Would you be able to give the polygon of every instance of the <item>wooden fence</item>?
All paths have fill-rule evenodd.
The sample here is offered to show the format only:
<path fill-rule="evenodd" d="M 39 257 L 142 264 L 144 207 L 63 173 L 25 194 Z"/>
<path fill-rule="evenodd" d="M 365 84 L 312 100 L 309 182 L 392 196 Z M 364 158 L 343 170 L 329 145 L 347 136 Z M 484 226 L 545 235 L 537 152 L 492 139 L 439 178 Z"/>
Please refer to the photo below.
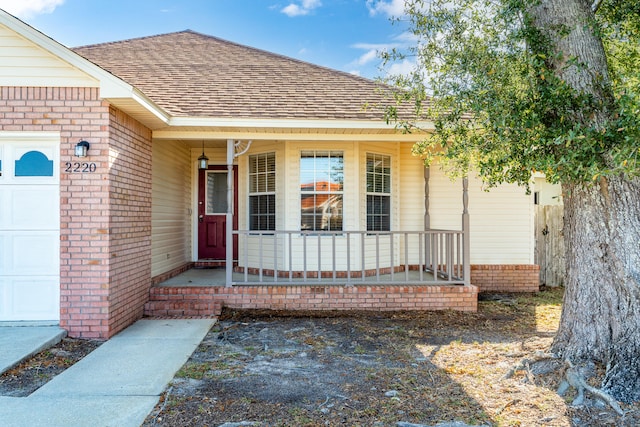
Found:
<path fill-rule="evenodd" d="M 535 263 L 540 266 L 540 283 L 549 286 L 559 286 L 563 284 L 565 268 L 564 239 L 563 232 L 563 205 L 536 205 L 535 220 L 536 249 L 535 254 Z"/>

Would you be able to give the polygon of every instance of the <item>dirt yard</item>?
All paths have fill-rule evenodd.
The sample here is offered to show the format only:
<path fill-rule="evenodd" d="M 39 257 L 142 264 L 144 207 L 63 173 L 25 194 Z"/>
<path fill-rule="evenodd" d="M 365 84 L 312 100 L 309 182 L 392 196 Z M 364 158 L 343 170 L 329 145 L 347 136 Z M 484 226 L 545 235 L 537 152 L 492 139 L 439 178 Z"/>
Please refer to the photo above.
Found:
<path fill-rule="evenodd" d="M 621 405 L 626 414 L 622 417 L 600 402 L 588 401 L 590 406 L 571 406 L 576 395 L 573 389 L 562 398 L 556 393 L 562 368 L 557 362 L 542 363 L 517 372 L 509 379 L 503 377 L 523 359 L 548 349 L 557 326 L 561 309 L 562 290 L 544 290 L 536 295 L 483 295 L 478 313 L 436 312 L 410 313 L 306 313 L 225 310 L 223 315 L 162 395 L 159 403 L 146 420 L 144 426 L 188 426 L 235 427 L 320 426 L 415 427 L 455 421 L 469 425 L 504 426 L 640 426 L 640 405 Z M 58 345 L 41 353 L 0 377 L 0 396 L 26 396 L 99 345 L 99 342 L 66 339 Z M 603 370 L 594 366 L 590 383 L 597 385 Z"/>
<path fill-rule="evenodd" d="M 145 426 L 209 426 L 232 425 L 277 426 L 391 426 L 432 425 L 448 421 L 458 421 L 471 425 L 511 426 L 640 426 L 639 406 L 623 406 L 627 413 L 621 418 L 606 406 L 572 407 L 574 390 L 562 398 L 556 393 L 561 365 L 554 362 L 537 365 L 535 369 L 518 371 L 508 380 L 504 375 L 524 358 L 548 349 L 557 326 L 561 309 L 562 290 L 548 290 L 536 295 L 490 295 L 480 302 L 478 313 L 435 312 L 419 313 L 304 313 L 227 310 L 168 388 L 157 407 L 146 420 Z M 597 385 L 597 369 L 592 380 Z"/>

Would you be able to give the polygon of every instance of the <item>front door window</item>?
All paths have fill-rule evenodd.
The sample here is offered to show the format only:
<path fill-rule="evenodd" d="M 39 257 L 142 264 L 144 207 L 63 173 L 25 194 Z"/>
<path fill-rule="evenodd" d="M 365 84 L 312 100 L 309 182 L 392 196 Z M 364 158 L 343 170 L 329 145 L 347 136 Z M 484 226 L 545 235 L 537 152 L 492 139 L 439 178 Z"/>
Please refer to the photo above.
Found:
<path fill-rule="evenodd" d="M 220 214 L 226 214 L 228 205 L 227 196 L 227 172 L 207 171 L 207 187 L 206 192 L 207 196 L 206 209 L 207 215 Z"/>

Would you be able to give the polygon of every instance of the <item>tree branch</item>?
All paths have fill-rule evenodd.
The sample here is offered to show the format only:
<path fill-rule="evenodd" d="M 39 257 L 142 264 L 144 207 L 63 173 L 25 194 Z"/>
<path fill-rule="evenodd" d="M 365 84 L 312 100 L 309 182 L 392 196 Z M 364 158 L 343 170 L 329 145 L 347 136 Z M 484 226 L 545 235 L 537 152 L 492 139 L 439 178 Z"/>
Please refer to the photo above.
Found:
<path fill-rule="evenodd" d="M 603 0 L 594 0 L 592 4 L 591 9 L 593 13 L 596 13 L 599 8 L 601 5 Z"/>

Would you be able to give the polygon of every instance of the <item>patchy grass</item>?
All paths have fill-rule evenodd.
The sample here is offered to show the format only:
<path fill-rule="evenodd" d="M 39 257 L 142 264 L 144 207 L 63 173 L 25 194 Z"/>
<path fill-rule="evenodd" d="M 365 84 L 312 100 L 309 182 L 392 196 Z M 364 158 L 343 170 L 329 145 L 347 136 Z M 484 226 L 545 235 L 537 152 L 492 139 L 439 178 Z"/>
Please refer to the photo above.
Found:
<path fill-rule="evenodd" d="M 188 398 L 157 407 L 144 425 L 183 426 L 220 425 L 226 422 L 253 421 L 258 426 L 394 426 L 401 421 L 429 426 L 444 421 L 458 421 L 473 425 L 510 426 L 634 426 L 639 424 L 637 406 L 625 406 L 626 417 L 618 417 L 607 408 L 571 408 L 572 395 L 562 398 L 555 393 L 560 380 L 560 370 L 551 368 L 537 373 L 519 371 L 507 380 L 503 376 L 524 358 L 548 349 L 558 325 L 562 304 L 562 289 L 548 289 L 536 294 L 483 295 L 477 313 L 442 312 L 398 312 L 392 313 L 239 311 L 227 310 L 180 373 L 189 379 L 174 382 L 171 392 Z"/>

